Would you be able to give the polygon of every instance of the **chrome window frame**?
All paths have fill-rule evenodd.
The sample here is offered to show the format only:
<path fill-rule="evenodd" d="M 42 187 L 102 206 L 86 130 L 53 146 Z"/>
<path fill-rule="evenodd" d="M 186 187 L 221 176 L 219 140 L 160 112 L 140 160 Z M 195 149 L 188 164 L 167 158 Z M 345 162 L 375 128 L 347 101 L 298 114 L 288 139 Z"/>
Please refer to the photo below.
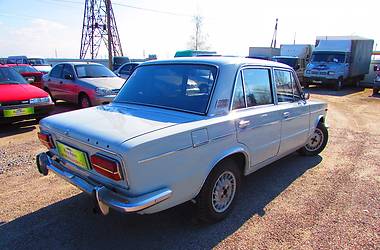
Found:
<path fill-rule="evenodd" d="M 273 67 L 269 66 L 253 65 L 242 65 L 237 71 L 232 92 L 230 105 L 229 110 L 229 112 L 234 111 L 247 110 L 251 109 L 255 109 L 264 107 L 268 107 L 276 105 L 277 99 L 277 95 L 275 95 L 275 91 L 273 79 Z M 261 105 L 251 106 L 248 107 L 247 103 L 246 94 L 246 89 L 244 77 L 243 72 L 244 69 L 264 69 L 268 70 L 269 76 L 270 84 L 272 99 L 272 103 L 270 104 L 265 104 Z M 245 106 L 244 108 L 232 109 L 233 105 L 233 101 L 235 96 L 236 85 L 239 73 L 240 75 L 241 73 L 242 80 L 243 90 L 245 102 Z"/>
<path fill-rule="evenodd" d="M 293 77 L 294 82 L 298 89 L 299 90 L 301 99 L 299 100 L 303 100 L 302 97 L 302 90 L 298 87 L 300 86 L 299 81 L 297 77 L 295 77 L 295 73 L 294 70 L 286 68 L 276 67 L 272 67 L 273 73 L 273 84 L 275 88 L 275 94 L 277 102 L 278 105 L 284 103 L 292 103 L 297 102 L 294 97 L 295 97 L 293 84 L 292 87 L 292 91 L 293 101 L 289 102 L 291 101 L 279 102 L 278 100 L 277 85 L 275 81 L 275 70 L 280 70 L 289 72 L 291 76 L 292 79 Z"/>

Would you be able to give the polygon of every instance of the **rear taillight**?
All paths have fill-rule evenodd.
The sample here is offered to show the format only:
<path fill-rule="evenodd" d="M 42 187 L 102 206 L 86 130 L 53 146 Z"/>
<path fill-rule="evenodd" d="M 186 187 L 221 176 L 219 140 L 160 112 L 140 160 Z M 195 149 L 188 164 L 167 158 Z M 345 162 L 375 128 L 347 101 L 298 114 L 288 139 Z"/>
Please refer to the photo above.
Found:
<path fill-rule="evenodd" d="M 120 170 L 120 163 L 116 160 L 106 156 L 99 154 L 95 154 L 90 157 L 92 167 L 99 173 L 109 178 L 117 181 L 122 180 L 122 178 Z"/>
<path fill-rule="evenodd" d="M 42 144 L 48 148 L 49 149 L 50 149 L 54 148 L 54 144 L 50 135 L 42 132 L 38 132 L 38 137 Z"/>

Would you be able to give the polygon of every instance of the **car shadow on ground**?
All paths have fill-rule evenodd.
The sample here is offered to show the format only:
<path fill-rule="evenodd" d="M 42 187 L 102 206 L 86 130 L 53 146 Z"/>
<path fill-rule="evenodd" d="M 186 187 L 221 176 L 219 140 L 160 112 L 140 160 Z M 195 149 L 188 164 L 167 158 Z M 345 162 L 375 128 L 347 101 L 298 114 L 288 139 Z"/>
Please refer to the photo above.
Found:
<path fill-rule="evenodd" d="M 30 120 L 24 121 L 11 124 L 1 124 L 0 127 L 0 138 L 2 138 L 10 136 L 24 133 L 29 132 L 37 128 L 38 123 L 36 120 L 32 119 Z"/>
<path fill-rule="evenodd" d="M 319 164 L 322 160 L 321 156 L 309 157 L 302 157 L 295 153 L 250 175 L 246 178 L 236 205 L 228 218 L 216 224 L 208 225 L 197 224 L 192 222 L 193 212 L 193 206 L 189 203 L 152 215 L 123 214 L 113 211 L 107 216 L 101 216 L 92 213 L 91 199 L 83 193 L 61 201 L 16 219 L 0 226 L 0 249 L 8 248 L 13 249 L 25 248 L 32 249 L 53 248 L 57 249 L 64 248 L 104 248 L 110 249 L 114 248 L 153 249 L 200 249 L 211 248 L 239 229 L 243 224 L 253 216 L 265 216 L 264 208 L 298 178 L 306 172 Z"/>
<path fill-rule="evenodd" d="M 37 129 L 38 125 L 38 124 L 37 120 L 33 119 L 29 119 L 31 120 L 28 120 L 17 122 L 10 124 L 0 124 L 0 138 L 5 138 L 3 137 L 11 136 L 28 132 Z M 78 107 L 72 104 L 66 102 L 60 101 L 58 102 L 57 102 L 54 109 L 51 114 L 51 115 L 70 111 L 77 109 Z"/>
<path fill-rule="evenodd" d="M 337 91 L 330 87 L 326 86 L 311 86 L 307 88 L 304 88 L 304 91 L 311 94 L 326 95 L 333 96 L 337 96 L 337 97 L 350 95 L 362 92 L 366 89 L 362 87 L 351 87 L 347 86 L 342 88 L 341 90 Z"/>

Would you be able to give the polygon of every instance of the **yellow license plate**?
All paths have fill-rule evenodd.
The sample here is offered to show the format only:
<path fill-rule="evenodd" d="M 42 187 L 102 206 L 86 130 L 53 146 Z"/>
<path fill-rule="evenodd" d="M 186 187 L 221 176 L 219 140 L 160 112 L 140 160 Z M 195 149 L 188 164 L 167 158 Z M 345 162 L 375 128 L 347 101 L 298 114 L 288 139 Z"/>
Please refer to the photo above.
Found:
<path fill-rule="evenodd" d="M 89 170 L 90 168 L 90 163 L 89 165 L 87 154 L 84 152 L 74 148 L 66 145 L 60 142 L 56 142 L 59 155 L 61 156 L 72 163 L 84 169 Z"/>
<path fill-rule="evenodd" d="M 23 108 L 11 109 L 3 110 L 4 117 L 14 117 L 18 116 L 29 115 L 34 114 L 34 107 L 25 107 L 27 108 Z"/>

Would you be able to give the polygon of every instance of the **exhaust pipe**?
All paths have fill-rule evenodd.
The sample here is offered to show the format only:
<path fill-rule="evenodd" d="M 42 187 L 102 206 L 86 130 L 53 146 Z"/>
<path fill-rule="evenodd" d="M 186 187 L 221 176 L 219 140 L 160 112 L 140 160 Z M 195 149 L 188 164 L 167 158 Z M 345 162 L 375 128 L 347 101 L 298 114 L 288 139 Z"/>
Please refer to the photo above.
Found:
<path fill-rule="evenodd" d="M 45 176 L 48 175 L 49 171 L 47 167 L 47 166 L 49 163 L 49 159 L 47 154 L 45 153 L 39 153 L 36 158 L 36 162 L 38 170 L 41 174 Z"/>

